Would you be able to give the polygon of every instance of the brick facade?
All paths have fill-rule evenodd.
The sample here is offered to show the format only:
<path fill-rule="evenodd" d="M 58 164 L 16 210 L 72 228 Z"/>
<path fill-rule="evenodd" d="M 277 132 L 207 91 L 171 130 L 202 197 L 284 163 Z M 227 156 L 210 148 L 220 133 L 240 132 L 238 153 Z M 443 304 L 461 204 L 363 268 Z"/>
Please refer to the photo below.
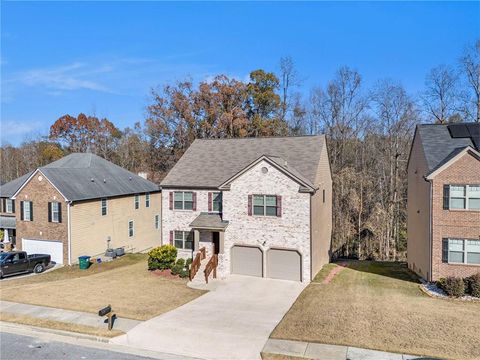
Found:
<path fill-rule="evenodd" d="M 68 229 L 67 204 L 63 197 L 41 173 L 37 171 L 16 196 L 16 223 L 17 241 L 16 245 L 18 250 L 22 250 L 22 239 L 43 240 L 54 240 L 63 242 L 63 260 L 64 264 L 68 264 Z M 54 223 L 48 221 L 48 202 L 61 202 L 62 210 L 62 223 Z M 33 221 L 21 221 L 21 201 L 32 201 L 33 205 Z"/>
<path fill-rule="evenodd" d="M 480 272 L 480 265 L 463 265 L 442 263 L 442 238 L 449 238 L 474 239 L 480 239 L 480 211 L 448 210 L 443 210 L 443 184 L 480 184 L 480 161 L 471 154 L 467 153 L 460 158 L 432 179 L 433 193 L 432 216 L 432 280 L 436 280 L 440 278 L 450 276 L 465 277 Z"/>

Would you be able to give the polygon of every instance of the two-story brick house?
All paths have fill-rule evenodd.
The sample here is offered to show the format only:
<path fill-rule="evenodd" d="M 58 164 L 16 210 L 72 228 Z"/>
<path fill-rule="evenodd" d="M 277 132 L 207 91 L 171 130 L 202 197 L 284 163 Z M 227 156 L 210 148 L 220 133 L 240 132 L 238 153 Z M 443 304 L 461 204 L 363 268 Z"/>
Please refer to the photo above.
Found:
<path fill-rule="evenodd" d="M 91 154 L 74 153 L 40 168 L 22 177 L 0 187 L 0 191 L 5 198 L 5 202 L 14 201 L 16 224 L 16 248 L 31 253 L 46 253 L 51 255 L 53 261 L 63 264 L 72 264 L 78 262 L 78 256 L 86 255 L 95 256 L 104 254 L 107 247 L 117 248 L 122 246 L 126 251 L 141 252 L 161 244 L 161 196 L 159 186 L 98 156 Z"/>
<path fill-rule="evenodd" d="M 465 277 L 480 272 L 480 123 L 475 123 L 444 125 L 430 124 L 417 126 L 410 154 L 408 167 L 408 267 L 428 281 L 434 281 L 447 276 Z"/>
<path fill-rule="evenodd" d="M 196 140 L 161 183 L 164 208 L 162 213 L 163 241 L 175 245 L 182 257 L 191 257 L 201 248 L 206 248 L 207 260 L 215 253 L 218 257 L 218 271 L 223 278 L 231 273 L 303 281 L 310 281 L 322 266 L 329 261 L 330 253 L 332 222 L 332 182 L 327 149 L 324 136 Z"/>

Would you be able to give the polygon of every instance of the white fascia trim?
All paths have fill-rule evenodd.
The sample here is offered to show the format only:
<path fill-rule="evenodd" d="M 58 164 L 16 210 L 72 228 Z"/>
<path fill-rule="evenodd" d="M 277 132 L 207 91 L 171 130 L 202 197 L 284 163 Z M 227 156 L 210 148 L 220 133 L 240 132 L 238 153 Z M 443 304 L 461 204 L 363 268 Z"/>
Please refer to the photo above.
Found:
<path fill-rule="evenodd" d="M 243 169 L 227 180 L 219 186 L 219 189 L 225 190 L 229 190 L 229 184 L 236 179 L 245 173 L 253 167 L 262 161 L 265 161 L 287 176 L 291 177 L 295 181 L 301 185 L 305 186 L 313 191 L 317 190 L 311 186 L 300 179 L 291 173 L 280 167 L 279 165 L 272 161 L 266 156 L 262 155 L 261 157 L 254 161 Z"/>
<path fill-rule="evenodd" d="M 71 213 L 71 209 L 70 211 L 71 205 L 71 201 L 67 201 L 67 222 L 68 220 L 67 229 L 67 236 L 68 256 L 68 265 L 72 265 L 71 258 Z"/>
<path fill-rule="evenodd" d="M 55 189 L 64 199 L 67 203 L 69 201 L 61 191 L 56 187 L 40 169 L 36 169 L 31 175 L 21 186 L 14 194 L 11 198 L 14 199 L 16 199 L 16 197 L 21 190 L 25 187 L 27 183 L 29 183 L 32 178 L 38 173 L 40 173 Z"/>
<path fill-rule="evenodd" d="M 427 176 L 426 177 L 427 180 L 432 180 L 436 175 L 450 166 L 454 163 L 464 155 L 469 152 L 480 160 L 480 152 L 476 151 L 476 150 L 469 146 L 465 148 L 459 153 L 454 157 L 437 169 L 435 170 Z"/>

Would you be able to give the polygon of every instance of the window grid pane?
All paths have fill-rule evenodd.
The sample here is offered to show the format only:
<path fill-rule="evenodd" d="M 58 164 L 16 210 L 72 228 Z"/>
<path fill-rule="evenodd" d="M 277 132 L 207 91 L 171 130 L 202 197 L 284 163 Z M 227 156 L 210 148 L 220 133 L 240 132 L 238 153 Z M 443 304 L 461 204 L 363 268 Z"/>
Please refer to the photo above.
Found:
<path fill-rule="evenodd" d="M 253 202 L 254 206 L 263 206 L 264 204 L 264 196 L 262 196 L 254 195 L 254 199 L 253 199 L 254 201 Z"/>
<path fill-rule="evenodd" d="M 450 203 L 450 208 L 455 209 L 465 209 L 465 198 L 453 198 L 452 196 Z"/>

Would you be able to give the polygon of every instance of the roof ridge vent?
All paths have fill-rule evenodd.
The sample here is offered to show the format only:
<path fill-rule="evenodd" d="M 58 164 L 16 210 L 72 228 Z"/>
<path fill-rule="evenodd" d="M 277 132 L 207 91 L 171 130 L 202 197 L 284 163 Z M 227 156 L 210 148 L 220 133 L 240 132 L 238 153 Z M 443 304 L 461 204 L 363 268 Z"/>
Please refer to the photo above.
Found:
<path fill-rule="evenodd" d="M 94 182 L 94 178 L 91 178 L 90 181 L 93 182 Z"/>

